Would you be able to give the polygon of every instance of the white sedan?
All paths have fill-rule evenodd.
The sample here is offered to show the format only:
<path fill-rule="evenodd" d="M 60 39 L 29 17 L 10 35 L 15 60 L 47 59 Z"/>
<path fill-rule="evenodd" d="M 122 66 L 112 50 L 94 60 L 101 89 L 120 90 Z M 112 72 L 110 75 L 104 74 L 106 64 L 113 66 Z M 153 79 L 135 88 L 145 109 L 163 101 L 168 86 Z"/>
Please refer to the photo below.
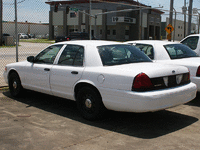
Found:
<path fill-rule="evenodd" d="M 138 41 L 132 41 L 124 42 L 130 44 L 131 44 L 142 50 L 145 54 L 155 62 L 167 64 L 178 65 L 185 66 L 189 69 L 191 76 L 191 81 L 195 83 L 197 86 L 197 91 L 200 92 L 200 57 L 193 51 L 187 46 L 183 44 L 174 42 L 163 41 L 151 40 L 140 40 Z"/>
<path fill-rule="evenodd" d="M 141 112 L 156 111 L 179 105 L 187 102 L 195 98 L 196 94 L 196 85 L 190 81 L 190 77 L 188 68 L 154 63 L 143 53 L 135 47 L 117 42 L 99 41 L 71 41 L 54 44 L 46 48 L 35 57 L 33 56 L 29 56 L 26 61 L 6 65 L 4 75 L 5 81 L 8 83 L 10 91 L 13 96 L 18 96 L 23 93 L 23 89 L 28 89 L 68 99 L 73 100 L 77 102 L 77 106 L 84 118 L 91 120 L 99 118 L 105 113 L 107 109 L 118 111 L 135 112 Z"/>

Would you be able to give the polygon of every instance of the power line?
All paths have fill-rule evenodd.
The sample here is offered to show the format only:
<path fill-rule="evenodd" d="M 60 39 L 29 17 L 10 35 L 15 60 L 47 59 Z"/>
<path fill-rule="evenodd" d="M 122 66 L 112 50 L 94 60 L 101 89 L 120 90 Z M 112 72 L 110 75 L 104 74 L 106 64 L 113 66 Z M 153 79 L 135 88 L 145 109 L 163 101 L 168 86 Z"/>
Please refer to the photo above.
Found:
<path fill-rule="evenodd" d="M 3 2 L 4 5 L 14 5 L 15 3 L 7 3 Z M 19 2 L 16 3 L 18 4 L 25 2 L 27 0 L 22 0 Z"/>

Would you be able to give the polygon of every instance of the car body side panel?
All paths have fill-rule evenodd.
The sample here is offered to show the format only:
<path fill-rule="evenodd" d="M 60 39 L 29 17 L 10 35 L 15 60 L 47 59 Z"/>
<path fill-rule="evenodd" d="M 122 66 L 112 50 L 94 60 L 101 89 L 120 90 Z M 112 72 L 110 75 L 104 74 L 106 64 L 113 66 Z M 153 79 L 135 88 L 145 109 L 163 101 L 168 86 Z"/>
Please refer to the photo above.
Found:
<path fill-rule="evenodd" d="M 24 71 L 25 69 L 25 79 L 24 83 L 26 87 L 26 88 L 40 92 L 48 94 L 52 94 L 50 88 L 49 80 L 50 80 L 49 76 L 50 76 L 51 69 L 53 65 L 49 64 L 50 65 L 44 64 L 29 63 L 25 66 Z"/>
<path fill-rule="evenodd" d="M 84 67 L 80 67 L 64 66 L 54 65 L 51 70 L 50 81 L 51 90 L 53 94 L 53 95 L 65 98 L 72 99 L 73 101 L 74 97 L 74 92 L 73 88 L 75 83 L 80 80 L 81 77 L 84 69 Z"/>

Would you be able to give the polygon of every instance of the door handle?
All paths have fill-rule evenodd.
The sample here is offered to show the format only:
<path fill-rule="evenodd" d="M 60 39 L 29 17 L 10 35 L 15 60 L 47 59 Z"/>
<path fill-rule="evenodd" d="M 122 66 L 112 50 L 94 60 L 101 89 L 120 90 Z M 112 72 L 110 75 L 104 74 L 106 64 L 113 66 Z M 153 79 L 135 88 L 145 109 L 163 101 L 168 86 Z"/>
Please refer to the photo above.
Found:
<path fill-rule="evenodd" d="M 78 72 L 76 71 L 72 71 L 71 74 L 78 74 Z"/>
<path fill-rule="evenodd" d="M 45 68 L 44 71 L 50 71 L 50 69 L 49 68 Z"/>

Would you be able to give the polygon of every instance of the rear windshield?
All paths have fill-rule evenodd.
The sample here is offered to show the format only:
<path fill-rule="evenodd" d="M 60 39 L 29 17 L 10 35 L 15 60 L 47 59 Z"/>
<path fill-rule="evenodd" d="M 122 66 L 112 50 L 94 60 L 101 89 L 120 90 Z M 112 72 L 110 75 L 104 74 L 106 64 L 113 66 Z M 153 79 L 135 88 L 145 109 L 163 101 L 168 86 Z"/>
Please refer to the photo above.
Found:
<path fill-rule="evenodd" d="M 198 55 L 187 46 L 182 44 L 168 44 L 170 45 L 166 45 L 164 46 L 168 53 L 171 59 L 177 59 L 184 58 L 195 57 L 199 57 Z"/>
<path fill-rule="evenodd" d="M 99 46 L 97 47 L 103 64 L 105 66 L 118 65 L 131 63 L 148 62 L 152 62 L 146 55 L 137 48 L 133 46 L 129 45 L 107 45 L 105 46 Z"/>

